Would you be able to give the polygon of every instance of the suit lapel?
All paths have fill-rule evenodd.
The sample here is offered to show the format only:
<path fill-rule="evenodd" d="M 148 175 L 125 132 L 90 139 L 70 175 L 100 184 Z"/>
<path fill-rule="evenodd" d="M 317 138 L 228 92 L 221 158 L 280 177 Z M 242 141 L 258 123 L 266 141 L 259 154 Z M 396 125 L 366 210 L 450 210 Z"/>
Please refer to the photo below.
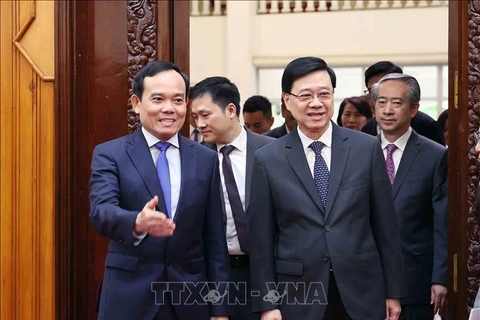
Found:
<path fill-rule="evenodd" d="M 126 150 L 134 166 L 140 175 L 146 186 L 152 198 L 156 195 L 159 197 L 159 203 L 157 207 L 159 211 L 166 212 L 164 197 L 161 188 L 156 169 L 147 143 L 140 129 L 138 129 L 130 136 L 131 138 L 127 143 Z"/>
<path fill-rule="evenodd" d="M 404 151 L 392 186 L 394 200 L 407 174 L 415 160 L 420 150 L 420 142 L 416 133 L 412 130 L 411 135 L 407 143 Z"/>
<path fill-rule="evenodd" d="M 333 126 L 332 135 L 331 162 L 330 169 L 330 177 L 327 201 L 327 207 L 325 219 L 327 218 L 332 208 L 337 192 L 342 180 L 346 165 L 349 154 L 350 149 L 347 143 L 345 143 L 347 137 L 343 135 L 340 129 L 332 123 L 330 124 Z"/>
<path fill-rule="evenodd" d="M 323 213 L 326 213 L 322 203 L 316 187 L 305 156 L 305 152 L 296 128 L 287 137 L 285 144 L 286 148 L 286 157 L 292 168 L 295 173 L 307 191 L 310 195 L 312 199 Z"/>
<path fill-rule="evenodd" d="M 256 140 L 254 135 L 250 131 L 246 129 L 247 134 L 246 163 L 246 167 L 245 190 L 245 212 L 247 211 L 249 203 L 253 168 L 254 156 L 255 150 L 258 149 L 261 145 L 258 140 Z"/>
<path fill-rule="evenodd" d="M 196 154 L 193 148 L 196 142 L 193 141 L 184 137 L 179 134 L 180 157 L 181 159 L 181 183 L 180 190 L 179 199 L 176 211 L 174 218 L 174 222 L 178 221 L 183 212 L 184 206 L 185 201 L 182 201 L 182 199 L 188 199 L 194 183 L 197 167 Z"/>

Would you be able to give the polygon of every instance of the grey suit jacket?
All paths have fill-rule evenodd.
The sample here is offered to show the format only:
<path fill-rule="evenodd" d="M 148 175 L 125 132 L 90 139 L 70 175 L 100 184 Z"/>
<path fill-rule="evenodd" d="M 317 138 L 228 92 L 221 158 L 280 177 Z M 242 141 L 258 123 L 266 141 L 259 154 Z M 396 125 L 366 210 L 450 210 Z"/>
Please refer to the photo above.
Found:
<path fill-rule="evenodd" d="M 284 319 L 320 320 L 324 314 L 331 266 L 332 267 L 344 306 L 351 317 L 357 319 L 385 319 L 385 298 L 400 298 L 404 294 L 403 279 L 403 267 L 399 234 L 389 179 L 386 171 L 385 162 L 378 139 L 352 130 L 341 128 L 331 122 L 333 126 L 332 144 L 331 173 L 326 211 L 322 206 L 297 130 L 261 148 L 255 155 L 250 205 L 247 213 L 252 247 L 250 255 L 252 279 L 252 291 L 261 293 L 252 300 L 254 310 L 259 311 L 280 308 Z"/>
<path fill-rule="evenodd" d="M 401 303 L 430 304 L 430 289 L 432 284 L 438 284 L 447 285 L 447 240 L 448 236 L 447 227 L 448 216 L 447 211 L 448 204 L 447 191 L 447 149 L 440 145 L 412 131 L 401 159 L 393 185 L 393 192 L 395 207 L 399 222 L 407 289 L 407 295 Z"/>

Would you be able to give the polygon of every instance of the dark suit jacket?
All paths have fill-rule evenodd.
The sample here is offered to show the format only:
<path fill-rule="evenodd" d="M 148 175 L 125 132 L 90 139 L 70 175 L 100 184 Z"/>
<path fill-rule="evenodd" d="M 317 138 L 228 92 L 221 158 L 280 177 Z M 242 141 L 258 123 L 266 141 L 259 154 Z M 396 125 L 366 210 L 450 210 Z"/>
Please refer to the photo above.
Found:
<path fill-rule="evenodd" d="M 445 146 L 445 142 L 444 135 L 442 129 L 438 123 L 432 118 L 426 114 L 420 111 L 416 115 L 411 121 L 411 126 L 418 134 L 423 136 L 444 146 Z M 377 136 L 377 123 L 375 117 L 373 117 L 363 126 L 362 131 L 371 135 Z"/>
<path fill-rule="evenodd" d="M 247 158 L 246 160 L 245 179 L 245 207 L 247 211 L 250 201 L 252 175 L 253 171 L 254 155 L 255 151 L 263 146 L 268 143 L 276 140 L 272 138 L 261 134 L 255 133 L 245 127 L 247 135 L 247 150 L 246 154 Z M 216 144 L 204 143 L 204 145 L 218 153 Z M 223 192 L 221 190 L 222 208 L 225 208 L 223 196 Z M 224 214 L 226 220 L 226 213 L 223 209 Z"/>
<path fill-rule="evenodd" d="M 401 302 L 407 304 L 430 304 L 430 290 L 432 283 L 437 284 L 447 285 L 447 149 L 423 137 L 412 131 L 401 159 L 393 185 L 393 192 L 395 207 L 399 223 L 406 277 L 407 295 Z"/>
<path fill-rule="evenodd" d="M 142 319 L 153 319 L 161 306 L 155 303 L 163 300 L 162 291 L 167 289 L 165 283 L 186 282 L 197 283 L 207 281 L 223 282 L 228 280 L 229 266 L 220 200 L 218 159 L 215 153 L 189 139 L 179 136 L 182 177 L 179 202 L 174 219 L 176 226 L 173 236 L 167 238 L 147 236 L 138 246 L 134 246 L 133 229 L 136 217 L 148 201 L 156 195 L 160 198 L 157 210 L 165 212 L 163 196 L 154 163 L 143 134 L 140 129 L 132 134 L 98 145 L 94 150 L 91 168 L 92 172 L 90 183 L 90 220 L 97 231 L 110 239 L 100 300 L 99 319 L 119 320 Z M 226 315 L 227 311 L 225 305 L 214 305 L 184 304 L 188 294 L 182 294 L 175 308 L 179 320 L 202 319 L 207 320 L 212 315 Z M 192 290 L 192 299 L 201 299 L 200 287 Z M 169 289 L 177 292 L 184 289 L 181 285 L 176 287 L 172 285 Z"/>
<path fill-rule="evenodd" d="M 379 140 L 361 133 L 339 127 L 333 124 L 331 170 L 326 212 L 323 207 L 307 162 L 302 144 L 296 128 L 289 134 L 263 147 L 255 153 L 250 206 L 248 212 L 251 242 L 255 244 L 250 253 L 252 278 L 252 290 L 259 290 L 260 296 L 252 299 L 254 310 L 262 311 L 280 307 L 284 319 L 320 320 L 324 314 L 331 264 L 346 311 L 355 319 L 385 319 L 385 298 L 401 297 L 404 293 L 403 280 L 403 267 L 399 234 L 390 185 Z M 275 304 L 276 296 L 283 294 L 286 288 L 287 294 Z M 308 303 L 316 299 L 318 303 Z M 278 293 L 270 291 L 275 288 Z"/>
<path fill-rule="evenodd" d="M 265 135 L 275 138 L 279 138 L 287 134 L 286 126 L 285 122 L 284 124 L 269 131 L 270 132 L 265 133 Z"/>

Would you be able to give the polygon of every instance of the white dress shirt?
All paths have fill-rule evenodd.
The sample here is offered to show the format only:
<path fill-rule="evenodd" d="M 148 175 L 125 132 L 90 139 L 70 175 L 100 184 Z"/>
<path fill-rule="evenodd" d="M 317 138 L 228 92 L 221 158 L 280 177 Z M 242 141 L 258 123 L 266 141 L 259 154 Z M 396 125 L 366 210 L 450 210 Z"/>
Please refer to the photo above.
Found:
<path fill-rule="evenodd" d="M 330 172 L 331 170 L 331 163 L 332 141 L 332 125 L 329 121 L 327 130 L 324 133 L 318 140 L 313 140 L 309 138 L 301 131 L 300 127 L 298 127 L 298 133 L 302 144 L 312 177 L 314 176 L 315 153 L 313 149 L 309 148 L 310 144 L 315 141 L 321 141 L 324 145 L 322 149 L 321 154 Z"/>
<path fill-rule="evenodd" d="M 242 125 L 242 129 L 239 135 L 230 144 L 228 144 L 236 148 L 228 155 L 231 161 L 233 173 L 244 211 L 245 211 L 245 184 L 246 178 L 247 134 L 245 129 Z M 221 182 L 226 214 L 227 218 L 226 233 L 227 245 L 229 254 L 232 255 L 245 254 L 241 251 L 234 220 L 226 187 L 225 182 L 222 163 L 223 159 L 223 155 L 220 151 L 224 144 L 217 144 Z"/>
<path fill-rule="evenodd" d="M 392 158 L 394 163 L 395 175 L 396 175 L 399 165 L 405 149 L 407 143 L 410 137 L 412 132 L 412 128 L 410 126 L 407 131 L 399 138 L 394 142 L 393 143 L 397 148 L 393 151 Z M 387 145 L 392 143 L 387 141 L 384 137 L 382 132 L 382 134 L 380 134 L 381 142 L 381 146 L 384 154 L 385 160 L 387 156 L 387 148 L 386 150 Z"/>
<path fill-rule="evenodd" d="M 170 178 L 171 192 L 171 208 L 170 217 L 173 221 L 175 215 L 179 199 L 180 190 L 181 184 L 181 162 L 179 146 L 178 133 L 167 141 L 172 145 L 166 150 L 166 155 L 168 162 Z M 155 167 L 160 150 L 154 145 L 160 141 L 160 140 L 147 131 L 142 126 L 141 130 L 144 135 L 152 157 Z M 159 201 L 163 201 L 162 200 L 159 196 Z"/>

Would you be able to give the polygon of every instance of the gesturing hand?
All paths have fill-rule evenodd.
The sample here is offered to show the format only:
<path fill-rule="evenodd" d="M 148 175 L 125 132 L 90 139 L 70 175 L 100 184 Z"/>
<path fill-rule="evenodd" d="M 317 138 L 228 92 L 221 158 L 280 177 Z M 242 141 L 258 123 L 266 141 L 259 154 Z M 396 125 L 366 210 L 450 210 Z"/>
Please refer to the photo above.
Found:
<path fill-rule="evenodd" d="M 175 229 L 175 225 L 172 220 L 167 218 L 165 214 L 161 212 L 155 210 L 155 208 L 158 203 L 158 196 L 156 196 L 147 202 L 141 212 L 137 216 L 134 230 L 137 234 L 146 233 L 152 236 L 165 237 L 172 236 Z"/>

